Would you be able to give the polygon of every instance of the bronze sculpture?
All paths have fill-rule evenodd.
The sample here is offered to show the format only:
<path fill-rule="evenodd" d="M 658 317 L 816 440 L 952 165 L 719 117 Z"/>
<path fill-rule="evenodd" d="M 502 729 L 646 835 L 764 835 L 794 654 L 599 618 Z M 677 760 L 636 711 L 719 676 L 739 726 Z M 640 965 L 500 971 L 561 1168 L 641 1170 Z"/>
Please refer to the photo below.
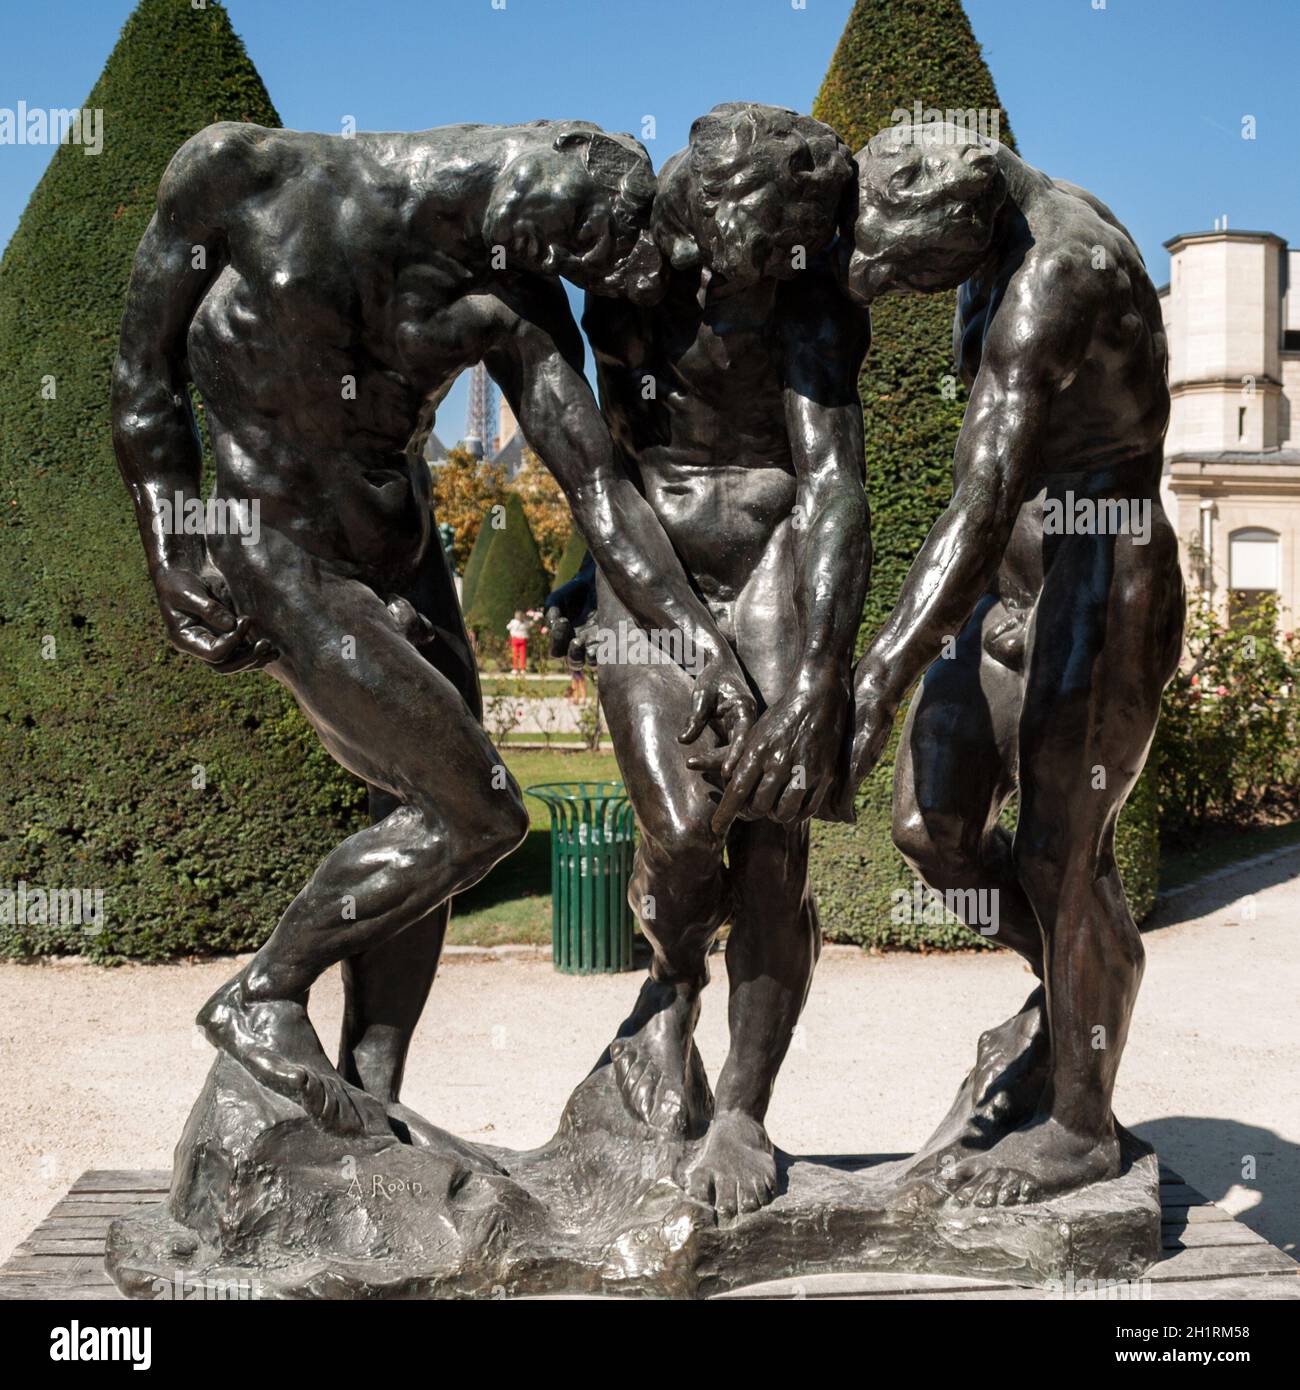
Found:
<path fill-rule="evenodd" d="M 917 556 L 894 611 L 856 668 L 854 776 L 860 779 L 879 756 L 902 697 L 925 671 L 904 728 L 895 773 L 894 841 L 930 887 L 997 893 L 1001 941 L 1022 955 L 1042 982 L 1017 1016 L 983 1036 L 975 1070 L 915 1170 L 958 1201 L 984 1206 L 1027 1202 L 1118 1175 L 1122 1160 L 1110 1100 L 1142 969 L 1143 952 L 1114 859 L 1115 820 L 1147 757 L 1164 689 L 1180 658 L 1184 603 L 1176 540 L 1160 502 L 1161 445 L 1169 415 L 1164 328 L 1154 288 L 1127 230 L 1097 198 L 1029 167 L 1010 150 L 950 127 L 905 125 L 880 133 L 858 156 L 860 195 L 853 247 L 844 246 L 846 284 L 856 299 L 961 286 L 953 339 L 958 365 L 971 394 L 956 452 L 954 497 Z M 1061 532 L 1051 523 L 1067 502 L 1089 525 Z M 1020 793 L 1015 836 L 997 824 L 1011 793 Z"/>
<path fill-rule="evenodd" d="M 734 102 L 704 116 L 656 182 L 637 142 L 576 121 L 338 138 L 224 125 L 200 134 L 172 161 L 132 279 L 114 391 L 115 438 L 172 643 L 226 673 L 262 667 L 290 688 L 333 755 L 370 784 L 374 822 L 328 857 L 253 961 L 200 1016 L 219 1053 L 178 1147 L 169 1204 L 114 1226 L 109 1267 L 131 1293 L 174 1264 L 255 1271 L 269 1296 L 417 1296 L 586 1289 L 696 1295 L 783 1273 L 880 1265 L 968 1273 L 1016 1267 L 1027 1278 L 1140 1271 L 1160 1249 L 1154 1157 L 1114 1127 L 1109 1100 L 1141 960 L 1108 847 L 1116 813 L 1142 762 L 1178 640 L 1181 590 L 1160 516 L 1147 555 L 1120 537 L 1044 536 L 1042 499 L 1069 487 L 1094 504 L 1152 500 L 1167 409 L 1158 311 L 1135 248 L 1102 204 L 961 133 L 894 129 L 853 158 L 830 129 L 793 112 Z M 615 628 L 679 638 L 672 662 L 620 657 L 602 669 L 601 696 L 642 832 L 631 898 L 655 957 L 633 1013 L 569 1102 L 551 1143 L 523 1155 L 455 1139 L 399 1104 L 402 1062 L 435 973 L 452 898 L 517 845 L 526 825 L 516 788 L 478 725 L 478 682 L 431 515 L 420 447 L 455 372 L 482 358 L 503 388 L 531 445 L 561 481 L 596 562 L 599 603 L 571 588 L 555 598 L 579 648 Z M 991 1034 L 952 1113 L 917 1159 L 854 1171 L 774 1151 L 763 1117 L 817 960 L 819 929 L 807 882 L 809 820 L 849 815 L 852 789 L 878 757 L 903 694 L 938 654 L 911 711 L 898 771 L 898 842 L 930 883 L 997 888 L 1005 937 L 1047 981 L 1017 1018 Z M 850 679 L 849 661 L 871 562 L 857 386 L 875 296 L 963 283 L 957 345 L 973 396 L 958 446 L 955 500 L 923 548 L 894 614 Z M 261 507 L 261 538 L 179 536 L 163 525 L 160 498 L 197 491 L 199 452 L 185 393 L 191 379 L 204 397 L 222 497 Z M 712 939 L 728 919 L 731 1047 L 713 1098 L 692 1038 Z M 340 960 L 348 999 L 338 1067 L 330 1063 L 305 1014 L 311 983 Z M 582 376 L 582 345 L 556 276 L 590 290 L 584 321 L 598 359 L 603 415 Z M 989 830 L 1019 767 L 1022 823 L 1015 847 Z M 420 1195 L 399 1210 L 370 1201 L 371 1180 Z M 965 1213 L 1018 1202 L 1014 1219 Z M 1126 696 L 1116 712 L 1101 709 L 1100 688 Z"/>

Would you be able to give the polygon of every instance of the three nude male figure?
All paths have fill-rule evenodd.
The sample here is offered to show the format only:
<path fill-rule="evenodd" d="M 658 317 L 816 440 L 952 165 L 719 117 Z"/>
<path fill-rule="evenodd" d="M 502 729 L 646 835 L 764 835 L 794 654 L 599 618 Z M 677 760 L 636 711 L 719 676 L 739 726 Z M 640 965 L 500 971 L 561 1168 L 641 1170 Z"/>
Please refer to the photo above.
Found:
<path fill-rule="evenodd" d="M 975 1202 L 1026 1200 L 1118 1171 L 1109 1100 L 1141 957 L 1110 854 L 1115 816 L 1145 754 L 1179 629 L 1163 531 L 1148 555 L 1083 536 L 1046 547 L 1035 509 L 1050 488 L 1153 494 L 1167 405 L 1154 297 L 1131 242 L 1102 206 L 999 152 L 951 141 L 930 154 L 893 132 L 854 158 L 826 127 L 792 113 L 737 103 L 709 113 L 656 181 L 637 143 L 573 121 L 336 138 L 224 124 L 196 136 L 170 165 L 133 276 L 114 386 L 115 439 L 172 643 L 225 672 L 261 666 L 290 689 L 332 755 L 370 784 L 374 822 L 328 855 L 250 964 L 203 1009 L 208 1035 L 260 1079 L 336 1131 L 383 1126 L 436 967 L 452 899 L 516 846 L 527 829 L 520 796 L 478 724 L 477 679 L 430 512 L 420 445 L 456 372 L 483 359 L 506 392 L 529 442 L 562 484 L 600 569 L 600 621 L 686 632 L 700 667 L 616 666 L 602 672 L 602 701 L 642 831 L 631 897 L 655 951 L 651 976 L 608 1053 L 628 1109 L 649 1125 L 703 1141 L 680 1182 L 728 1216 L 774 1196 L 777 1172 L 763 1115 L 812 977 L 820 934 L 807 880 L 809 818 L 838 806 L 879 755 L 900 700 L 952 632 L 964 657 L 934 666 L 913 704 L 899 760 L 898 842 L 930 884 L 997 885 L 1008 940 L 1046 980 L 1021 1017 L 985 1039 L 968 1091 L 918 1166 L 918 1182 Z M 958 448 L 954 502 L 923 548 L 891 620 L 852 675 L 851 653 L 871 562 L 856 381 L 869 341 L 868 303 L 879 293 L 947 288 L 964 281 L 958 341 L 973 397 Z M 165 533 L 157 501 L 197 490 L 199 458 L 186 382 L 203 394 L 221 497 L 261 503 L 261 540 L 253 546 Z M 727 920 L 732 1046 L 712 1098 L 692 1039 L 710 944 Z M 306 1018 L 310 985 L 341 960 L 348 1002 L 337 1069 Z M 582 377 L 582 346 L 556 275 L 590 291 L 584 323 L 597 357 L 604 417 Z M 990 829 L 1019 769 L 1022 824 L 1011 849 Z M 1090 237 L 1112 253 L 1112 282 L 1087 279 Z M 1104 1032 L 1102 1059 L 1082 1054 L 1082 1030 Z M 1094 762 L 1113 770 L 1103 797 L 1085 779 Z"/>

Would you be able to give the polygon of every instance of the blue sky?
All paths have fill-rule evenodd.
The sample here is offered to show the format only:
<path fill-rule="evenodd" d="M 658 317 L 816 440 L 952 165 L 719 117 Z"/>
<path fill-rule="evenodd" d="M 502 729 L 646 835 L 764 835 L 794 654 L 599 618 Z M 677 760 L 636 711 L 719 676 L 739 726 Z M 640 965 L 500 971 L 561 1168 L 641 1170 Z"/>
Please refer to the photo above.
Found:
<path fill-rule="evenodd" d="M 847 0 L 737 0 L 507 0 L 500 10 L 489 0 L 335 0 L 227 0 L 227 7 L 287 126 L 334 131 L 348 114 L 364 129 L 413 129 L 460 121 L 509 122 L 568 115 L 639 133 L 645 116 L 656 118 L 655 139 L 645 142 L 657 165 L 684 144 L 691 120 L 719 101 L 745 99 L 809 109 L 852 4 Z M 1225 212 L 1233 227 L 1271 230 L 1300 243 L 1300 145 L 1295 114 L 1295 85 L 1300 66 L 1300 0 L 1103 0 L 1002 0 L 967 0 L 966 7 L 1025 157 L 1054 175 L 1087 186 L 1110 204 L 1138 239 L 1157 284 L 1169 278 L 1162 242 L 1177 232 L 1209 228 Z M 0 107 L 77 105 L 90 91 L 133 0 L 49 0 L 22 6 L 5 5 L 0 63 Z M 42 147 L 0 146 L 0 244 L 6 243 L 51 153 Z M 438 431 L 449 442 L 460 434 L 466 401 L 462 381 L 440 411 Z M 1257 139 L 1241 139 L 1242 117 L 1255 117 Z"/>

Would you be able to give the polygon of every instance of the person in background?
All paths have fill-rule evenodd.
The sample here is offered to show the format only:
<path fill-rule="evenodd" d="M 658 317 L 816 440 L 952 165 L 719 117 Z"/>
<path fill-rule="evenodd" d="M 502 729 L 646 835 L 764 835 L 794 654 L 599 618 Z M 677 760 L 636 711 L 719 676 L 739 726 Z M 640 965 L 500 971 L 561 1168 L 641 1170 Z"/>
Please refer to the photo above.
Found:
<path fill-rule="evenodd" d="M 511 645 L 512 669 L 515 673 L 526 671 L 528 638 L 530 630 L 530 625 L 522 610 L 516 610 L 513 618 L 508 622 L 507 627 Z"/>
<path fill-rule="evenodd" d="M 547 596 L 543 605 L 550 637 L 550 656 L 567 660 L 571 680 L 566 699 L 573 704 L 585 704 L 587 697 L 585 666 L 588 659 L 586 642 L 596 634 L 596 571 L 593 558 L 588 550 L 573 578 Z"/>

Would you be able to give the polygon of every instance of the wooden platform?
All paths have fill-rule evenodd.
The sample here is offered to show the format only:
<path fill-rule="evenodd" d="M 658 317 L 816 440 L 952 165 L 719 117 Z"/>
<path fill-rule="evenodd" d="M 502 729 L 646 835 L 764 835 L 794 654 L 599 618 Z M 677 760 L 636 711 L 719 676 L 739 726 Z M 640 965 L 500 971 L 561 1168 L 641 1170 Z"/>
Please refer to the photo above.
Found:
<path fill-rule="evenodd" d="M 1156 1300 L 1300 1299 L 1300 1265 L 1211 1202 L 1163 1165 L 1160 1178 L 1165 1257 L 1147 1275 L 1151 1286 L 1132 1291 L 1134 1297 Z M 166 1170 L 138 1171 L 91 1170 L 84 1173 L 0 1271 L 0 1300 L 121 1299 L 103 1267 L 104 1242 L 110 1221 L 139 1207 L 157 1204 L 165 1199 L 170 1177 Z M 1004 1283 L 943 1276 L 875 1273 L 823 1275 L 756 1285 L 722 1296 L 729 1299 L 786 1298 L 1051 1300 L 1061 1294 Z M 1116 1297 L 1116 1290 L 1082 1291 L 1076 1298 Z M 845 1156 L 843 1163 L 858 1165 L 863 1159 Z"/>

